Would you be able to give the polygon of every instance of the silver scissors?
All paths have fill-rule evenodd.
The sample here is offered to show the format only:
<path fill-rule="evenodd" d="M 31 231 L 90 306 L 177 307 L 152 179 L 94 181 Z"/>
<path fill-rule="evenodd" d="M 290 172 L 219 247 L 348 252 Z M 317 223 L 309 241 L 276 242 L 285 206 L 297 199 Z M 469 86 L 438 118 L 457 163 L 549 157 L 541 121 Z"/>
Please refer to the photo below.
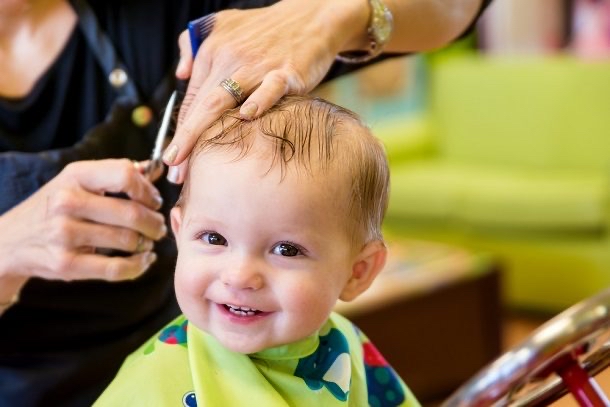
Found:
<path fill-rule="evenodd" d="M 163 166 L 162 155 L 167 135 L 172 113 L 176 103 L 177 93 L 175 90 L 171 95 L 164 112 L 160 127 L 155 140 L 155 144 L 153 150 L 150 160 L 144 168 L 143 173 L 145 176 L 149 177 Z"/>
<path fill-rule="evenodd" d="M 142 172 L 149 177 L 160 168 L 163 166 L 162 155 L 172 112 L 176 103 L 177 91 L 174 91 L 171 96 L 166 107 L 158 133 L 156 139 L 154 148 L 149 162 Z M 196 55 L 201 44 L 212 30 L 215 20 L 215 12 L 197 19 L 188 23 L 188 29 L 190 37 L 193 57 Z"/>
<path fill-rule="evenodd" d="M 162 154 L 173 110 L 176 102 L 177 93 L 175 90 L 171 96 L 166 107 L 159 130 L 156 137 L 155 144 L 150 161 L 142 169 L 142 174 L 150 179 L 155 172 L 163 166 Z M 95 248 L 95 253 L 111 256 L 126 256 L 131 254 L 119 250 L 103 248 Z M 125 199 L 130 199 L 126 193 L 122 192 L 105 192 L 104 195 L 116 198 Z M 140 239 L 138 243 L 139 248 L 143 237 L 140 233 Z M 134 164 L 138 164 L 134 160 Z"/>

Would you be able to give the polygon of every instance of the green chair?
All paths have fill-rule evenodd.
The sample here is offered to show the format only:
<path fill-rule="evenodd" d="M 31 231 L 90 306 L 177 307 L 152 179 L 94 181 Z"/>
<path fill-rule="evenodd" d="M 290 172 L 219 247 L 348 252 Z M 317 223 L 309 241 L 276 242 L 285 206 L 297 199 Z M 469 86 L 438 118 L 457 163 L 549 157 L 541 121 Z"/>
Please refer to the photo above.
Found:
<path fill-rule="evenodd" d="M 376 133 L 387 143 L 392 169 L 392 192 L 385 226 L 390 233 L 454 243 L 475 250 L 494 254 L 502 261 L 504 268 L 504 296 L 509 307 L 554 313 L 594 294 L 610 284 L 610 62 L 587 62 L 566 57 L 514 59 L 465 56 L 438 60 L 430 69 L 429 109 L 420 121 L 392 121 L 376 127 Z"/>

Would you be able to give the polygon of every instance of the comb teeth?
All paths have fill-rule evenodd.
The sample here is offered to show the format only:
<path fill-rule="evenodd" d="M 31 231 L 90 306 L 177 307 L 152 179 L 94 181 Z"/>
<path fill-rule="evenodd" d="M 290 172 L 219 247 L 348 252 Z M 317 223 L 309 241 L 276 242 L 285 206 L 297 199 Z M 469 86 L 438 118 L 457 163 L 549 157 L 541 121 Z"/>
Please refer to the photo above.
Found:
<path fill-rule="evenodd" d="M 193 20 L 188 23 L 188 27 L 192 50 L 193 57 L 196 55 L 199 48 L 202 43 L 212 30 L 215 22 L 215 13 L 212 13 L 194 20 Z"/>

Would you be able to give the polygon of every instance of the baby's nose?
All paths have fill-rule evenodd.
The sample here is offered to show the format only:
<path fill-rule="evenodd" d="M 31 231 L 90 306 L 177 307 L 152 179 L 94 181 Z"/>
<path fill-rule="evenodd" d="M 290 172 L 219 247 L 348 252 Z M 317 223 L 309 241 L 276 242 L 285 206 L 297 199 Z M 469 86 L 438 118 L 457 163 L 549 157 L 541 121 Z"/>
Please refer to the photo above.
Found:
<path fill-rule="evenodd" d="M 263 287 L 264 281 L 262 274 L 254 261 L 246 260 L 238 264 L 233 264 L 232 267 L 227 268 L 222 274 L 222 281 L 225 285 L 235 289 L 248 289 L 257 290 Z"/>

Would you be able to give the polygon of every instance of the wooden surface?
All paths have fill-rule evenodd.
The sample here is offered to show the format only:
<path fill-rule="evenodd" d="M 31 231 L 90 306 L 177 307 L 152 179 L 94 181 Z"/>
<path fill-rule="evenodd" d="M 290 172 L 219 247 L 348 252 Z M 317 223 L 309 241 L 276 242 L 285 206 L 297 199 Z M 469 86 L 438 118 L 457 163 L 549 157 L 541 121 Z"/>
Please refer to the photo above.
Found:
<path fill-rule="evenodd" d="M 500 272 L 491 260 L 452 246 L 416 241 L 394 241 L 389 243 L 390 253 L 388 265 L 371 288 L 354 302 L 338 304 L 336 309 L 355 323 L 372 341 L 407 384 L 422 404 L 445 397 L 480 369 L 500 354 L 501 346 Z"/>
<path fill-rule="evenodd" d="M 480 263 L 484 260 L 462 249 L 447 245 L 429 242 L 405 240 L 394 240 L 389 243 L 389 253 L 388 260 L 384 269 L 370 288 L 354 301 L 350 302 L 339 302 L 335 308 L 336 311 L 348 317 L 352 317 L 394 304 L 408 298 L 427 294 L 444 286 L 450 285 L 462 280 L 473 278 L 480 272 Z"/>

